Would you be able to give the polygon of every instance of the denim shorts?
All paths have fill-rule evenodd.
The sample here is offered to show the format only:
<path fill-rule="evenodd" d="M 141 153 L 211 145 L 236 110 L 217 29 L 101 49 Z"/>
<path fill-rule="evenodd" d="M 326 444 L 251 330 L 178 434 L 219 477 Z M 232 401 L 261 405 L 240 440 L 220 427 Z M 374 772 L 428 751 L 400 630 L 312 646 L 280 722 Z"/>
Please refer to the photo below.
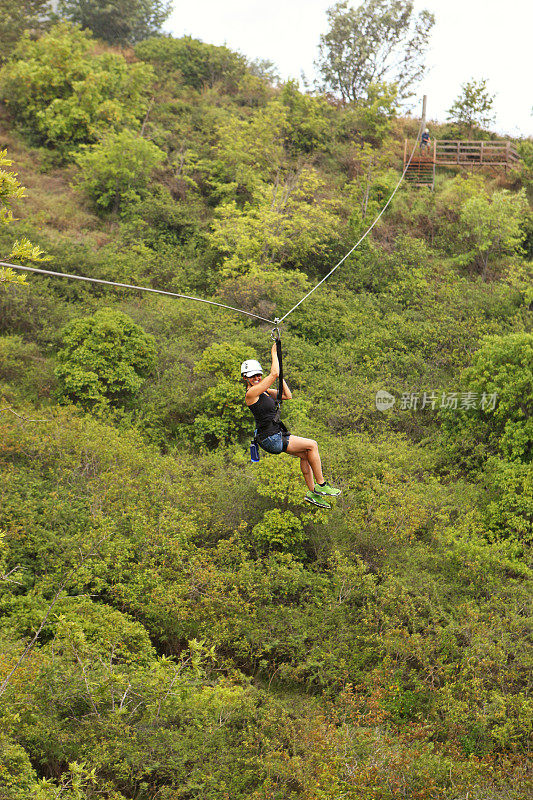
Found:
<path fill-rule="evenodd" d="M 289 435 L 278 432 L 258 442 L 261 448 L 272 454 L 279 454 L 287 451 L 287 448 L 289 439 Z"/>

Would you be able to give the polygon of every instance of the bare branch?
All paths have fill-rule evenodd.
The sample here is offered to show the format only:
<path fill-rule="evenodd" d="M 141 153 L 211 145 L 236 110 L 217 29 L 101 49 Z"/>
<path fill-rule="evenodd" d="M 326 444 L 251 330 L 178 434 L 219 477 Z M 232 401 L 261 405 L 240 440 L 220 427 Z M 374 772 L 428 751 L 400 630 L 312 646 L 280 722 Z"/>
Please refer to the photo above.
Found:
<path fill-rule="evenodd" d="M 0 409 L 0 413 L 5 412 L 9 412 L 11 413 L 20 419 L 26 422 L 47 422 L 50 420 L 44 419 L 33 419 L 27 418 L 19 414 L 12 408 L 12 407 L 8 406 Z"/>

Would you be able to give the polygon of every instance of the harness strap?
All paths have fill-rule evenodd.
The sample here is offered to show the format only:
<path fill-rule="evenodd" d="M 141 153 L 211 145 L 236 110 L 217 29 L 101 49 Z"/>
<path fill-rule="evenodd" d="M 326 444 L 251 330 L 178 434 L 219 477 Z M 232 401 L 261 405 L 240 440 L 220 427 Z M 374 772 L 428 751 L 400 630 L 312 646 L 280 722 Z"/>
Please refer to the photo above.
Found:
<path fill-rule="evenodd" d="M 279 337 L 276 341 L 276 348 L 277 354 L 280 370 L 278 381 L 278 391 L 276 400 L 280 406 L 282 401 L 283 385 L 283 366 L 282 351 L 281 340 Z"/>

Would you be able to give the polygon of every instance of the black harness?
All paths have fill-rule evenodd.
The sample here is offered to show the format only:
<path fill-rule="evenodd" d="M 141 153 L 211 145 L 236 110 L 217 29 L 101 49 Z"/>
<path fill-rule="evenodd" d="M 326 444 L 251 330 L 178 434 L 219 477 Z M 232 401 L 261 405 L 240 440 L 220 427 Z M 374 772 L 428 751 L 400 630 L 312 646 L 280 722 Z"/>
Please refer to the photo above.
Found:
<path fill-rule="evenodd" d="M 289 434 L 286 428 L 281 421 L 281 412 L 283 389 L 283 362 L 281 340 L 280 332 L 278 326 L 272 330 L 272 337 L 275 338 L 276 350 L 279 366 L 278 389 L 276 399 L 276 412 L 272 420 L 282 426 L 282 435 L 286 449 Z M 259 447 L 256 432 L 250 444 L 254 454 L 253 461 L 259 461 Z"/>

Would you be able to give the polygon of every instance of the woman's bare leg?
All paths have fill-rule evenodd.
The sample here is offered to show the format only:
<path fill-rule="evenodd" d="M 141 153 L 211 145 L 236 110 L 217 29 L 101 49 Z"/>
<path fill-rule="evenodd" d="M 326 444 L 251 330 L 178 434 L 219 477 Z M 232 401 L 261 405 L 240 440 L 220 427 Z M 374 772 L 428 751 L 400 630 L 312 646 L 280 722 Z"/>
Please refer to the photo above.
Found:
<path fill-rule="evenodd" d="M 319 452 L 317 442 L 313 440 L 295 436 L 291 434 L 289 440 L 287 451 L 290 454 L 306 460 L 310 466 L 316 482 L 322 484 L 324 480 Z M 308 480 L 304 473 L 307 485 L 309 486 Z M 303 465 L 302 472 L 304 472 Z M 312 489 L 314 489 L 314 483 Z"/>
<path fill-rule="evenodd" d="M 307 486 L 310 491 L 314 491 L 314 479 L 312 470 L 308 460 L 305 456 L 300 456 L 300 466 Z"/>

